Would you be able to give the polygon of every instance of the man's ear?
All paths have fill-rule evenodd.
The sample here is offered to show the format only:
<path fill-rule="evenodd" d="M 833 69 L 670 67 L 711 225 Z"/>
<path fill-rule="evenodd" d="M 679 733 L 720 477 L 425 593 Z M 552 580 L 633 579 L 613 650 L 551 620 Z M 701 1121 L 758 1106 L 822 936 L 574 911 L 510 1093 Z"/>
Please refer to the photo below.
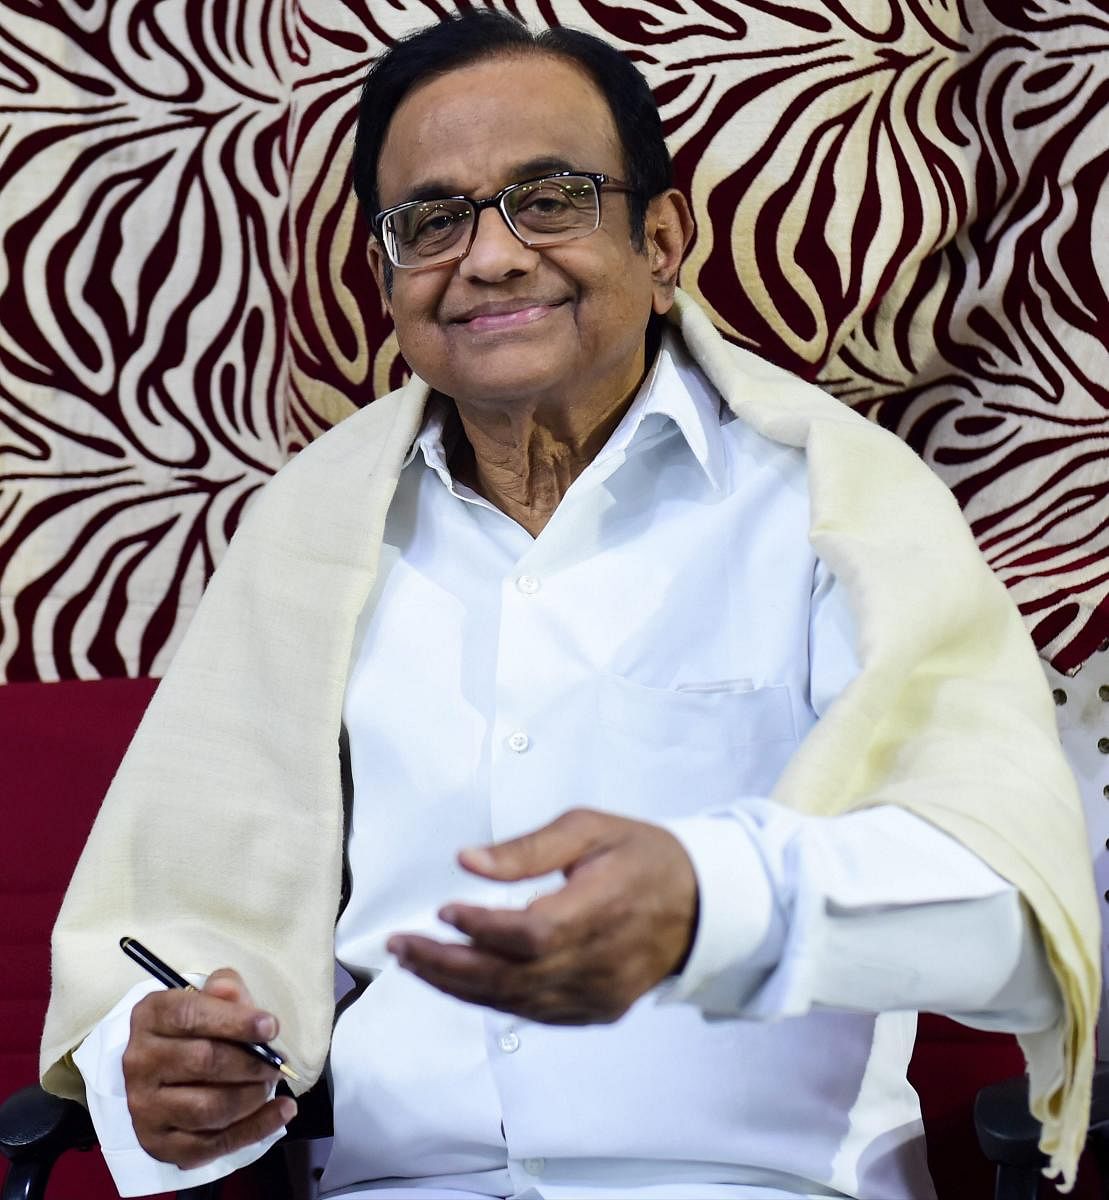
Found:
<path fill-rule="evenodd" d="M 671 188 L 650 200 L 646 217 L 645 238 L 653 286 L 653 310 L 660 315 L 665 314 L 672 306 L 680 266 L 694 232 L 694 221 L 686 198 L 677 188 Z"/>
<path fill-rule="evenodd" d="M 392 317 L 391 293 L 392 289 L 393 272 L 381 246 L 376 240 L 371 240 L 367 247 L 367 255 L 370 267 L 381 298 L 384 315 Z"/>

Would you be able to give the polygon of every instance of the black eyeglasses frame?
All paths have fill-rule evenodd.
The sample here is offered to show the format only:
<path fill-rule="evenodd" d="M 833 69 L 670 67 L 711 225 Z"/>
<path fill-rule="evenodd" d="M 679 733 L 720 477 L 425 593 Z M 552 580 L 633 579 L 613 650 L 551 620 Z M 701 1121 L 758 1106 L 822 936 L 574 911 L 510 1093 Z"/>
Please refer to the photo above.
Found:
<path fill-rule="evenodd" d="M 490 207 L 497 207 L 510 232 L 525 246 L 535 249 L 553 245 L 560 245 L 589 236 L 599 228 L 602 217 L 602 190 L 634 194 L 636 189 L 609 174 L 575 170 L 542 174 L 535 178 L 513 182 L 489 197 L 478 199 L 461 194 L 409 201 L 382 210 L 372 218 L 371 225 L 375 239 L 381 245 L 394 269 L 411 271 L 428 270 L 453 264 L 465 258 L 473 245 L 481 212 Z M 530 240 L 522 236 L 504 207 L 504 198 L 516 188 L 562 178 L 588 178 L 596 188 L 597 204 L 597 224 L 593 230 L 572 237 L 543 241 Z M 395 213 L 415 205 L 431 203 L 443 200 L 465 202 L 473 208 L 474 214 L 469 237 L 464 249 L 456 255 L 430 264 L 403 264 L 396 261 L 382 233 L 385 220 Z"/>

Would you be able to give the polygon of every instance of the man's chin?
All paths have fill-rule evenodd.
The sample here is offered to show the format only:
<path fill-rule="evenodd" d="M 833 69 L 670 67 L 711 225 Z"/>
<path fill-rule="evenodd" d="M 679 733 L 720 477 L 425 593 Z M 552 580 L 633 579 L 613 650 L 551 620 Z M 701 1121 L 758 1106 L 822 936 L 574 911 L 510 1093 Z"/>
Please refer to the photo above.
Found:
<path fill-rule="evenodd" d="M 526 348 L 502 345 L 491 345 L 480 354 L 454 357 L 448 379 L 442 376 L 436 383 L 437 390 L 457 399 L 484 403 L 521 399 L 534 395 L 571 394 L 581 388 L 586 373 L 584 367 L 570 351 L 560 353 L 549 344 Z"/>
<path fill-rule="evenodd" d="M 572 403 L 575 384 L 569 380 L 553 380 L 548 383 L 542 380 L 509 376 L 485 375 L 478 379 L 458 379 L 453 387 L 436 389 L 457 400 L 484 406 L 523 404 L 533 398 L 564 396 Z"/>

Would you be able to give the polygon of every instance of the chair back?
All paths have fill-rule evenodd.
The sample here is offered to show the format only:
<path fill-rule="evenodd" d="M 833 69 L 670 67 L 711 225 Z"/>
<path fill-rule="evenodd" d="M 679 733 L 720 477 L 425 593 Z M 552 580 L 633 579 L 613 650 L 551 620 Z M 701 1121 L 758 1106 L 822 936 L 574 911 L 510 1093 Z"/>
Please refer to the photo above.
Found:
<path fill-rule="evenodd" d="M 0 744 L 3 748 L 0 820 L 0 905 L 3 918 L 4 947 L 0 957 L 0 1098 L 37 1081 L 39 1044 L 49 992 L 49 938 L 64 892 L 101 801 L 155 687 L 153 679 L 112 679 L 92 682 L 11 683 L 0 686 Z M 57 1195 L 80 1195 L 83 1200 L 117 1200 L 118 1195 L 98 1151 L 62 1157 L 51 1177 Z M 0 1158 L 0 1180 L 7 1171 L 7 1161 Z"/>

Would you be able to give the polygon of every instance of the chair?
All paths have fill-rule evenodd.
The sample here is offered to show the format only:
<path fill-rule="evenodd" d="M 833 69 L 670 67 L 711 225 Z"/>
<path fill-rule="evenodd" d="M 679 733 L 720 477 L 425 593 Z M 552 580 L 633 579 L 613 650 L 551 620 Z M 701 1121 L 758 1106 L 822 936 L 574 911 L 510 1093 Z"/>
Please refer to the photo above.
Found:
<path fill-rule="evenodd" d="M 56 1158 L 68 1149 L 83 1150 L 96 1144 L 89 1116 L 79 1104 L 51 1096 L 35 1086 L 24 1089 L 0 1105 L 0 1149 L 13 1164 L 0 1195 L 0 1200 L 44 1200 L 47 1181 Z M 1037 1146 L 1040 1126 L 1028 1113 L 1026 1080 L 1017 1078 L 982 1088 L 975 1105 L 975 1122 L 981 1150 L 996 1169 L 994 1200 L 1035 1200 L 1041 1190 L 1050 1193 L 1040 1174 L 1045 1161 Z M 1109 1064 L 1104 1064 L 1095 1072 L 1090 1144 L 1101 1177 L 1100 1194 L 1105 1200 L 1109 1200 Z M 300 1099 L 297 1115 L 290 1124 L 286 1142 L 332 1135 L 330 1097 L 321 1083 Z M 263 1200 L 293 1200 L 294 1193 L 284 1160 L 283 1141 L 250 1168 Z M 222 1200 L 225 1190 L 219 1182 L 178 1192 L 178 1200 Z M 987 1200 L 963 1194 L 958 1200 Z"/>
<path fill-rule="evenodd" d="M 0 744 L 3 748 L 3 829 L 0 838 L 0 940 L 0 1100 L 38 1079 L 38 1046 L 49 994 L 50 933 L 63 895 L 100 802 L 157 683 L 146 678 L 48 683 L 19 682 L 0 685 Z M 106 1200 L 118 1196 L 100 1154 L 67 1155 L 54 1175 L 56 1188 L 82 1200 Z M 0 1179 L 7 1164 L 0 1158 Z"/>
<path fill-rule="evenodd" d="M 1042 1168 L 1046 1165 L 1045 1157 L 1038 1149 L 1040 1126 L 1028 1111 L 1028 1080 L 1022 1076 L 989 1085 L 979 1092 L 974 1105 L 975 1126 L 980 1147 L 987 1158 L 998 1166 L 995 1200 L 1035 1200 L 1043 1188 Z M 1083 1160 L 1079 1186 L 1073 1194 L 1092 1195 L 1109 1200 L 1109 1062 L 1099 1062 L 1095 1068 L 1087 1149 Z M 1089 1186 L 1083 1187 L 1087 1165 L 1096 1169 L 1100 1182 L 1096 1190 Z"/>
<path fill-rule="evenodd" d="M 90 1148 L 96 1144 L 84 1108 L 48 1097 L 35 1086 L 16 1092 L 20 1084 L 36 1077 L 33 1051 L 45 1008 L 49 930 L 91 819 L 154 687 L 153 680 L 111 680 L 92 683 L 10 684 L 0 688 L 0 724 L 5 732 L 5 772 L 9 784 L 38 802 L 6 813 L 3 845 L 8 848 L 0 881 L 13 894 L 19 915 L 5 961 L 12 974 L 4 989 L 3 1027 L 17 1053 L 0 1062 L 0 1094 L 15 1093 L 0 1109 L 0 1149 L 13 1161 L 0 1200 L 29 1200 L 40 1195 L 56 1159 L 67 1149 Z M 929 1141 L 929 1158 L 942 1200 L 975 1200 L 989 1189 L 989 1168 L 982 1164 L 979 1184 L 967 1108 L 979 1084 L 1020 1070 L 1013 1041 L 966 1030 L 924 1015 L 910 1077 L 921 1095 Z M 980 1103 L 979 1138 L 989 1160 L 1004 1167 L 1005 1183 L 998 1196 L 1022 1200 L 1035 1194 L 1026 1180 L 1038 1178 L 1035 1128 L 1029 1129 L 1026 1102 L 1017 1097 Z M 260 1188 L 259 1200 L 275 1200 L 289 1194 L 279 1147 L 234 1188 Z M 303 1100 L 289 1137 L 317 1137 L 330 1127 L 329 1106 L 313 1093 L 311 1104 Z M 85 1200 L 111 1196 L 115 1190 L 98 1191 L 82 1182 L 70 1185 Z M 1109 1084 L 1102 1082 L 1107 1099 L 1095 1099 L 1095 1124 L 1109 1109 Z M 188 1200 L 215 1200 L 218 1190 L 192 1189 Z M 69 1154 L 58 1167 L 63 1183 Z M 82 1164 L 81 1175 L 91 1175 L 91 1164 Z M 1102 1143 L 1098 1132 L 1092 1143 L 1096 1152 Z"/>
<path fill-rule="evenodd" d="M 77 1102 L 58 1099 L 34 1084 L 10 1096 L 0 1107 L 0 1150 L 12 1163 L 0 1193 L 0 1200 L 44 1200 L 49 1177 L 57 1159 L 67 1150 L 88 1150 L 96 1145 L 96 1137 L 87 1111 Z M 285 1149 L 288 1143 L 332 1136 L 331 1101 L 323 1081 L 299 1099 L 297 1115 L 288 1127 L 286 1137 L 250 1167 L 234 1176 L 236 1200 L 295 1200 L 295 1192 L 286 1161 Z M 223 1180 L 178 1192 L 178 1200 L 224 1200 L 230 1189 Z"/>

